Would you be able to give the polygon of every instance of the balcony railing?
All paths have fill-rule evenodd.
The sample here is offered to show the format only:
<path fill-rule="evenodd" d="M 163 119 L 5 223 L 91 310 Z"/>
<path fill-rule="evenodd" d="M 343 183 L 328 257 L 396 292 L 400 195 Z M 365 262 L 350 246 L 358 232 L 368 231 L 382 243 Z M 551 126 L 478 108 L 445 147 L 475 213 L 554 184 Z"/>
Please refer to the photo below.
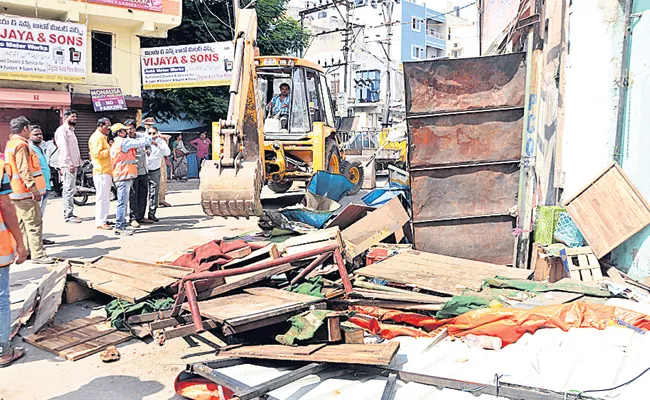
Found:
<path fill-rule="evenodd" d="M 435 30 L 431 29 L 427 29 L 426 34 L 429 36 L 435 37 L 439 39 L 444 40 L 444 36 L 439 32 Z"/>

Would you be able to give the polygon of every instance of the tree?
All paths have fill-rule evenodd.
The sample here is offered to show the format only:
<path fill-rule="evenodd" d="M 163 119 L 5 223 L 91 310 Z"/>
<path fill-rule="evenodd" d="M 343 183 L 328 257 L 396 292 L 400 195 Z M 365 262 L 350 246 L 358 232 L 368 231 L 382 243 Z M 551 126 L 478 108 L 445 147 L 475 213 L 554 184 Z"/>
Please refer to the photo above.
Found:
<path fill-rule="evenodd" d="M 167 121 L 171 119 L 208 121 L 216 121 L 226 117 L 229 96 L 227 87 L 202 87 L 196 88 L 164 89 L 143 91 L 144 112 L 158 121 Z M 183 18 L 180 26 L 169 31 L 167 39 L 141 38 L 141 47 L 150 47 L 204 43 L 219 41 L 232 41 L 234 32 L 232 3 L 227 0 L 184 0 L 183 5 Z M 256 0 L 255 7 L 258 17 L 258 46 L 262 55 L 272 54 L 281 55 L 297 53 L 307 45 L 309 38 L 309 33 L 301 27 L 298 21 L 285 15 L 287 0 Z"/>

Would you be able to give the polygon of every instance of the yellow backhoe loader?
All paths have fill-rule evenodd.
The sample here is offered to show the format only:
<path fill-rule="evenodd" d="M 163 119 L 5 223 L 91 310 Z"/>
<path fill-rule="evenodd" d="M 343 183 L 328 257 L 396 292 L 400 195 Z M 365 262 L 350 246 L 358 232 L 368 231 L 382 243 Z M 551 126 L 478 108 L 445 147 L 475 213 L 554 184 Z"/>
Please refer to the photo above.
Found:
<path fill-rule="evenodd" d="M 237 14 L 233 70 L 227 119 L 213 123 L 212 132 L 213 153 L 211 161 L 204 161 L 200 177 L 201 204 L 205 213 L 212 216 L 248 217 L 262 214 L 260 195 L 264 183 L 276 193 L 286 192 L 295 180 L 307 181 L 318 170 L 347 175 L 355 186 L 351 193 L 356 193 L 362 184 L 363 170 L 359 162 L 346 160 L 336 133 L 332 101 L 322 68 L 316 64 L 294 57 L 272 56 L 256 57 L 257 17 L 254 9 L 240 9 Z M 280 94 L 280 86 L 289 86 L 288 99 L 272 102 Z"/>

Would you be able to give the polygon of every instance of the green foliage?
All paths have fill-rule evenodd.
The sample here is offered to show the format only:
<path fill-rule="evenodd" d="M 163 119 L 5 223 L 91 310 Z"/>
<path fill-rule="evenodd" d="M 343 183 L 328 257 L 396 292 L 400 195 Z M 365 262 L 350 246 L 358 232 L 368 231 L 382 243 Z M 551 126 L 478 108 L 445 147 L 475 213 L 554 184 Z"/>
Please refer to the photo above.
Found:
<path fill-rule="evenodd" d="M 143 91 L 144 112 L 158 121 L 167 121 L 172 119 L 195 120 L 209 122 L 225 118 L 228 106 L 228 87 L 204 87 L 198 88 L 164 89 Z M 183 18 L 180 26 L 169 31 L 167 38 L 141 38 L 141 47 L 149 47 L 203 43 L 218 41 L 231 41 L 233 37 L 233 20 L 232 3 L 227 0 L 184 0 L 183 5 Z M 258 46 L 262 55 L 283 55 L 296 54 L 306 46 L 309 40 L 309 33 L 301 27 L 300 22 L 285 15 L 287 0 L 257 0 L 255 6 L 258 16 Z"/>

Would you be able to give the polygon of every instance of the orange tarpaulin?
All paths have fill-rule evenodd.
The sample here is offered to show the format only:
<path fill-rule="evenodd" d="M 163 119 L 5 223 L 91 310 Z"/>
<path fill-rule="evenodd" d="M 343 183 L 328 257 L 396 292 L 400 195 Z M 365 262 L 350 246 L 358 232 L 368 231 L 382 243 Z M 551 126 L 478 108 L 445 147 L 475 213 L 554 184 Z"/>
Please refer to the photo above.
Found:
<path fill-rule="evenodd" d="M 380 324 L 379 321 L 387 321 L 402 322 L 431 331 L 443 325 L 448 329 L 449 335 L 461 337 L 469 334 L 494 336 L 502 339 L 504 346 L 515 342 L 526 332 L 534 333 L 537 329 L 546 328 L 559 328 L 566 331 L 570 328 L 591 328 L 602 329 L 619 319 L 644 330 L 650 330 L 650 316 L 621 308 L 617 307 L 579 302 L 549 306 L 541 306 L 528 310 L 508 308 L 487 308 L 474 310 L 450 319 L 440 320 L 421 314 L 371 307 L 351 306 L 350 309 L 377 319 L 376 324 L 368 321 L 364 324 L 384 337 L 390 338 L 402 335 L 414 336 L 412 331 L 402 329 L 396 325 Z M 351 319 L 355 323 L 359 318 Z"/>

